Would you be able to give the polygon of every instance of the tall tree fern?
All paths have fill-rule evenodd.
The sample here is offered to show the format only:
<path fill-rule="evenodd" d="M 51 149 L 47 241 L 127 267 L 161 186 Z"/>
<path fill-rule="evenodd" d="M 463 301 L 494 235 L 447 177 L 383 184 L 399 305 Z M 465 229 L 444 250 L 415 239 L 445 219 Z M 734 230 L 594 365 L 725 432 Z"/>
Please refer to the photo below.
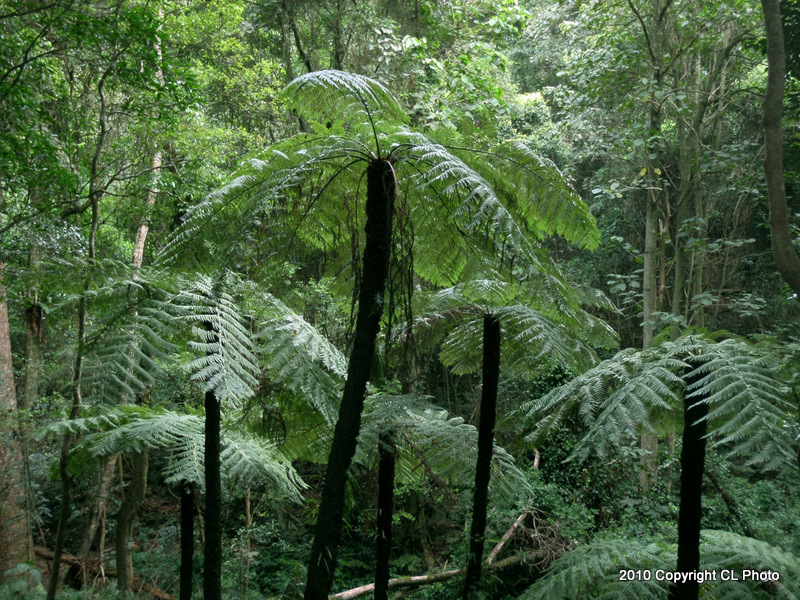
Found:
<path fill-rule="evenodd" d="M 592 450 L 601 454 L 632 442 L 637 430 L 653 430 L 651 415 L 654 409 L 676 412 L 681 409 L 684 422 L 677 562 L 678 570 L 695 571 L 701 562 L 699 551 L 701 491 L 707 430 L 712 443 L 729 454 L 742 456 L 747 464 L 769 468 L 784 465 L 796 470 L 796 445 L 798 425 L 795 413 L 787 398 L 788 389 L 780 375 L 775 353 L 735 338 L 718 341 L 702 336 L 687 336 L 638 352 L 624 351 L 525 407 L 529 418 L 537 419 L 533 439 L 575 409 L 588 430 L 572 455 L 584 459 Z M 670 598 L 697 599 L 699 589 L 696 581 L 681 581 L 670 586 Z"/>
<path fill-rule="evenodd" d="M 552 167 L 511 147 L 497 149 L 492 158 L 513 168 L 528 205 L 540 207 L 522 228 L 487 178 L 439 142 L 407 129 L 408 118 L 386 87 L 364 76 L 323 70 L 299 77 L 285 89 L 285 96 L 313 130 L 277 144 L 245 165 L 236 178 L 189 213 L 186 223 L 164 253 L 165 260 L 177 256 L 187 240 L 200 236 L 222 249 L 265 216 L 282 219 L 288 223 L 286 245 L 302 243 L 341 258 L 337 268 L 343 288 L 356 286 L 359 300 L 354 339 L 328 466 L 305 592 L 307 600 L 324 600 L 332 582 L 341 524 L 345 475 L 355 450 L 366 383 L 369 376 L 383 305 L 395 201 L 412 224 L 414 239 L 414 267 L 419 276 L 436 285 L 451 285 L 458 281 L 467 264 L 489 249 L 527 258 L 527 263 L 539 263 L 540 251 L 530 232 L 561 234 L 584 246 L 597 245 L 598 237 L 587 208 Z M 363 209 L 359 192 L 366 187 L 366 202 Z"/>

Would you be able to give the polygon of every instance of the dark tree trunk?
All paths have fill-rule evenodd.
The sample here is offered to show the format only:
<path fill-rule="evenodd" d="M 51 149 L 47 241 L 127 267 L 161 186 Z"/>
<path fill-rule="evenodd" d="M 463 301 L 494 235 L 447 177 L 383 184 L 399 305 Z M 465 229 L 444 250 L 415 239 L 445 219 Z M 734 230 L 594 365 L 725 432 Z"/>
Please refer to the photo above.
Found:
<path fill-rule="evenodd" d="M 355 451 L 357 437 L 359 433 L 366 385 L 368 381 L 383 308 L 383 296 L 387 277 L 391 243 L 392 218 L 396 189 L 393 168 L 387 161 L 378 158 L 367 167 L 366 239 L 362 262 L 363 267 L 353 347 L 350 358 L 347 376 L 327 466 L 325 480 L 311 552 L 304 595 L 305 600 L 326 600 L 331 587 L 336 564 L 344 505 L 344 494 L 348 469 Z"/>
<path fill-rule="evenodd" d="M 478 453 L 476 467 L 472 522 L 470 533 L 470 542 L 463 598 L 467 600 L 471 597 L 481 578 L 481 567 L 487 517 L 488 495 L 493 447 L 493 435 L 495 426 L 501 338 L 500 323 L 494 315 L 486 315 L 484 319 L 483 340 L 482 388 L 478 440 Z"/>
<path fill-rule="evenodd" d="M 205 396 L 205 445 L 204 450 L 206 493 L 205 512 L 206 516 L 205 529 L 205 541 L 203 571 L 204 600 L 221 600 L 222 531 L 221 514 L 222 509 L 220 459 L 220 431 L 221 413 L 219 401 L 213 391 L 206 391 Z"/>
<path fill-rule="evenodd" d="M 376 550 L 376 567 L 374 600 L 388 600 L 388 587 L 390 576 L 390 559 L 392 539 L 393 499 L 393 492 L 395 473 L 396 445 L 393 431 L 386 431 L 381 434 L 379 442 L 378 506 Z"/>
<path fill-rule="evenodd" d="M 770 231 L 774 258 L 779 272 L 795 293 L 800 297 L 800 258 L 794 248 L 793 243 L 783 175 L 783 143 L 782 116 L 786 69 L 783 30 L 780 13 L 780 0 L 761 0 L 765 23 L 767 47 L 768 77 L 764 105 L 764 117 L 765 151 L 764 166 L 770 212 Z"/>
<path fill-rule="evenodd" d="M 681 453 L 681 481 L 678 532 L 677 572 L 695 572 L 699 570 L 700 556 L 701 504 L 705 454 L 707 423 L 704 419 L 708 413 L 708 406 L 701 397 L 691 396 L 689 387 L 703 376 L 686 373 L 686 390 L 684 394 L 684 420 L 683 445 Z M 698 600 L 699 586 L 695 580 L 671 585 L 669 593 L 669 600 Z"/>
<path fill-rule="evenodd" d="M 194 529 L 194 491 L 191 483 L 185 482 L 181 485 L 180 526 L 180 573 L 179 600 L 191 600 L 193 580 Z"/>

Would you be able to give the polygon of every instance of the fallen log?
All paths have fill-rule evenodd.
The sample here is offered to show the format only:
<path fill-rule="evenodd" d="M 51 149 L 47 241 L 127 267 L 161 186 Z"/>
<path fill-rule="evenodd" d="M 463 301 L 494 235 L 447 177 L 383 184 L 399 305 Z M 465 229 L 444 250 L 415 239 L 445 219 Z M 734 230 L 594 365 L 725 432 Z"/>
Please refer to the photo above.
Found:
<path fill-rule="evenodd" d="M 68 565 L 77 567 L 87 574 L 100 574 L 104 576 L 116 577 L 116 570 L 112 569 L 106 568 L 97 560 L 89 559 L 81 559 L 66 553 L 62 553 L 61 562 Z M 138 592 L 142 591 L 150 595 L 156 600 L 176 600 L 178 599 L 161 590 L 157 587 L 151 584 L 142 581 L 139 576 L 135 576 L 132 585 L 133 591 Z M 35 551 L 36 555 L 48 561 L 52 561 L 53 557 L 53 552 L 47 548 L 36 546 Z"/>

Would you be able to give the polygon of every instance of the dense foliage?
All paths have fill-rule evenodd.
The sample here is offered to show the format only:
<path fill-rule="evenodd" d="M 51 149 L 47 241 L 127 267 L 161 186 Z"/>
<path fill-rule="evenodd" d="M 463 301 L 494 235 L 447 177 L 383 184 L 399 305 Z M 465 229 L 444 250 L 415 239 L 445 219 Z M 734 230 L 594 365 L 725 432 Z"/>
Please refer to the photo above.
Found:
<path fill-rule="evenodd" d="M 364 597 L 434 599 L 797 597 L 799 590 L 800 303 L 773 259 L 774 202 L 763 171 L 767 45 L 762 6 L 754 0 L 286 0 L 177 2 L 173 0 L 0 0 L 0 598 L 279 599 Z M 781 120 L 790 253 L 800 253 L 798 1 L 783 0 L 786 99 Z M 694 555 L 710 576 L 692 590 L 665 577 Z M 692 535 L 686 535 L 689 497 L 699 511 Z M 745 569 L 780 575 L 768 581 L 742 577 Z"/>

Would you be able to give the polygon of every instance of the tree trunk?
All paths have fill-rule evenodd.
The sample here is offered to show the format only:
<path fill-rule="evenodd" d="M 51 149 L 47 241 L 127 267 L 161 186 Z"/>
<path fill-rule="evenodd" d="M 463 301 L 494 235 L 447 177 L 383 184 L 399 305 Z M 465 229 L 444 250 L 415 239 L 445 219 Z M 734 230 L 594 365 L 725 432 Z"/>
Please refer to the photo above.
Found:
<path fill-rule="evenodd" d="M 47 590 L 46 600 L 54 600 L 58 583 L 61 558 L 66 538 L 66 531 L 67 523 L 70 513 L 72 475 L 69 471 L 69 453 L 73 439 L 72 434 L 66 434 L 62 442 L 59 461 L 59 470 L 62 486 L 62 494 L 54 545 L 53 556 Z M 82 389 L 81 385 L 86 319 L 86 298 L 84 294 L 79 301 L 78 312 L 78 347 L 73 370 L 72 405 L 69 417 L 72 421 L 78 417 L 82 401 Z M 93 244 L 90 243 L 90 257 L 94 259 Z M 97 221 L 92 225 L 96 229 Z M 90 233 L 90 240 L 94 236 Z"/>
<path fill-rule="evenodd" d="M 394 432 L 390 430 L 382 433 L 379 440 L 378 507 L 376 549 L 375 600 L 388 600 L 388 587 L 390 576 L 390 561 L 392 538 L 393 498 L 395 471 L 396 447 L 394 436 Z"/>
<path fill-rule="evenodd" d="M 108 494 L 113 478 L 118 458 L 116 454 L 105 459 L 101 467 L 95 499 L 95 506 L 92 510 L 90 522 L 77 555 L 81 559 L 87 558 L 101 522 L 105 518 Z"/>
<path fill-rule="evenodd" d="M 331 587 L 336 566 L 344 504 L 344 494 L 348 469 L 355 451 L 360 427 L 366 385 L 369 378 L 383 307 L 383 297 L 388 271 L 391 243 L 392 221 L 396 191 L 396 183 L 391 163 L 378 158 L 367 167 L 366 240 L 362 262 L 363 267 L 353 347 L 348 367 L 348 371 L 326 471 L 325 482 L 309 562 L 304 596 L 305 600 L 326 600 Z"/>
<path fill-rule="evenodd" d="M 185 482 L 181 485 L 180 506 L 180 573 L 179 600 L 191 600 L 193 581 L 194 530 L 194 492 L 192 483 Z"/>
<path fill-rule="evenodd" d="M 707 423 L 704 419 L 708 413 L 708 406 L 702 397 L 692 396 L 689 387 L 701 379 L 702 374 L 694 374 L 690 372 L 685 375 L 683 447 L 681 453 L 681 480 L 678 532 L 677 571 L 686 573 L 698 571 L 700 562 L 700 541 L 702 485 L 704 469 Z M 670 587 L 669 600 L 698 600 L 699 585 L 696 581 L 688 580 L 681 583 L 675 583 Z"/>
<path fill-rule="evenodd" d="M 205 523 L 205 539 L 203 573 L 204 600 L 221 600 L 222 532 L 221 516 L 222 512 L 222 497 L 220 463 L 220 436 L 221 414 L 220 402 L 213 391 L 206 391 L 205 396 L 205 478 L 206 482 Z"/>
<path fill-rule="evenodd" d="M 32 549 L 29 545 L 30 536 L 28 523 L 27 496 L 25 486 L 25 463 L 22 448 L 18 438 L 15 418 L 17 411 L 17 402 L 13 368 L 6 292 L 2 279 L 5 265 L 0 262 L 0 581 L 7 570 L 32 558 Z"/>
<path fill-rule="evenodd" d="M 664 73 L 664 50 L 667 6 L 662 5 L 663 0 L 652 0 L 652 18 L 650 22 L 648 47 L 650 53 L 652 73 L 652 90 L 648 99 L 648 135 L 657 141 L 648 145 L 648 157 L 652 155 L 654 159 L 647 158 L 647 191 L 645 213 L 645 236 L 642 291 L 643 291 L 643 332 L 642 347 L 646 348 L 651 342 L 654 334 L 654 315 L 657 310 L 658 291 L 656 277 L 658 270 L 658 239 L 659 235 L 658 218 L 663 201 L 663 179 L 660 141 L 661 131 L 661 101 L 658 96 L 662 93 Z M 647 491 L 657 477 L 657 462 L 658 440 L 656 433 L 644 432 L 641 436 L 641 450 L 642 448 L 640 483 L 643 491 Z M 648 33 L 644 22 L 642 21 L 643 34 L 647 37 Z"/>
<path fill-rule="evenodd" d="M 134 576 L 134 572 L 130 544 L 134 520 L 139 507 L 145 496 L 148 466 L 148 451 L 146 447 L 140 452 L 133 452 L 132 457 L 132 469 L 131 480 L 118 514 L 115 541 L 117 568 L 118 575 L 117 580 L 119 590 L 124 593 L 130 591 Z"/>
<path fill-rule="evenodd" d="M 773 254 L 778 271 L 799 298 L 800 296 L 800 258 L 793 246 L 783 173 L 783 145 L 782 116 L 786 66 L 785 61 L 783 29 L 781 21 L 779 0 L 761 0 L 766 31 L 767 49 L 768 77 L 764 105 L 764 119 L 765 150 L 764 167 L 770 212 L 770 230 Z"/>
<path fill-rule="evenodd" d="M 464 600 L 470 599 L 481 578 L 481 568 L 487 518 L 488 498 L 488 490 L 491 473 L 491 467 L 498 387 L 501 334 L 500 323 L 494 315 L 485 315 L 483 326 L 483 347 L 482 386 L 478 440 L 478 451 L 476 467 L 474 497 L 470 538 L 470 543 L 463 596 Z"/>

